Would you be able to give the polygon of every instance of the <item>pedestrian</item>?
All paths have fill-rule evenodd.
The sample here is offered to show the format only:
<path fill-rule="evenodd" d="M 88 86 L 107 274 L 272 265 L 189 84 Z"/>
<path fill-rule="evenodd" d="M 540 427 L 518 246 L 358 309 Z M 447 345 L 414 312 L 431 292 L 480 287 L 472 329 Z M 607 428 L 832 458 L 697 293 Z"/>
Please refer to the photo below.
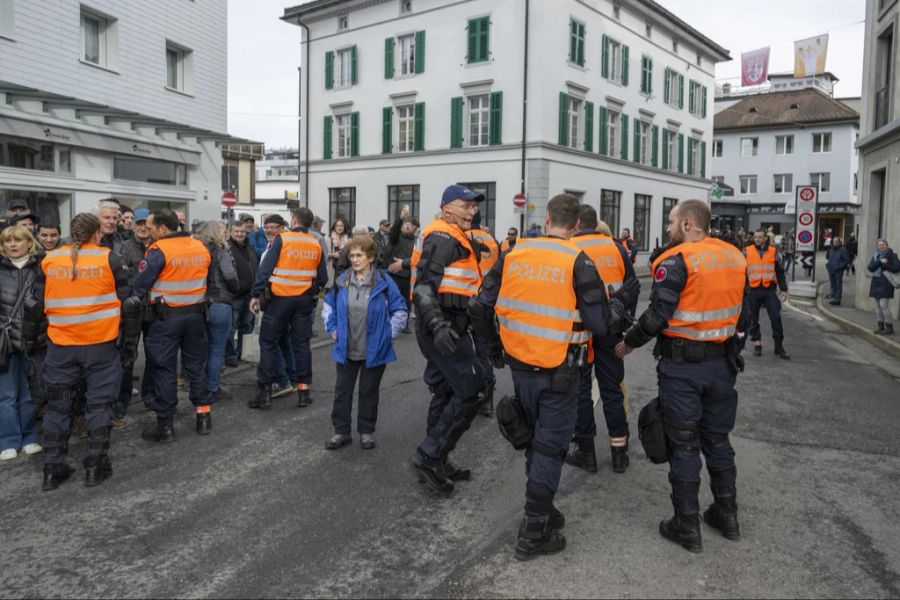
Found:
<path fill-rule="evenodd" d="M 258 259 L 254 250 L 248 242 L 246 225 L 240 221 L 233 221 L 230 225 L 229 248 L 234 261 L 239 283 L 238 289 L 232 300 L 232 328 L 226 344 L 225 355 L 225 365 L 229 367 L 239 367 L 243 351 L 243 337 L 253 332 L 255 321 L 255 316 L 249 309 L 250 293 L 258 268 Z"/>
<path fill-rule="evenodd" d="M 617 326 L 613 321 L 604 284 L 591 260 L 570 239 L 577 229 L 579 220 L 579 201 L 573 195 L 561 194 L 549 199 L 543 236 L 520 240 L 509 253 L 504 253 L 488 275 L 469 308 L 476 337 L 485 337 L 491 361 L 497 369 L 509 363 L 516 392 L 515 398 L 505 397 L 497 406 L 498 421 L 509 439 L 522 429 L 528 432 L 513 445 L 518 449 L 525 447 L 527 482 L 525 492 L 524 516 L 518 529 L 515 557 L 523 561 L 565 549 L 564 517 L 554 504 L 564 458 L 575 428 L 580 368 L 588 352 L 591 335 L 605 336 L 619 333 L 625 324 L 627 295 L 636 292 L 630 284 L 616 292 L 613 301 L 620 307 Z M 509 426 L 507 404 L 515 404 L 513 425 Z M 534 276 L 539 273 L 553 273 L 546 277 Z"/>
<path fill-rule="evenodd" d="M 399 216 L 392 225 L 389 234 L 389 240 L 388 253 L 391 261 L 386 269 L 407 302 L 407 314 L 412 317 L 411 286 L 411 261 L 414 249 L 417 243 L 417 234 L 418 222 L 409 215 L 409 208 L 405 205 L 401 210 Z M 402 333 L 411 334 L 409 319 Z"/>
<path fill-rule="evenodd" d="M 699 507 L 701 452 L 705 460 L 714 502 L 703 514 L 703 520 L 731 540 L 739 540 L 740 532 L 737 516 L 735 454 L 728 437 L 734 426 L 737 406 L 736 375 L 744 364 L 739 356 L 744 334 L 750 323 L 748 304 L 745 297 L 746 263 L 740 252 L 725 242 L 709 237 L 710 209 L 703 200 L 688 200 L 677 203 L 669 215 L 668 232 L 675 245 L 660 256 L 652 266 L 653 281 L 649 306 L 616 347 L 616 353 L 620 358 L 653 339 L 657 340 L 659 404 L 665 416 L 665 434 L 668 439 L 671 495 L 675 515 L 659 523 L 659 534 L 692 552 L 702 552 Z"/>
<path fill-rule="evenodd" d="M 120 205 L 120 233 L 122 233 L 126 239 L 130 239 L 132 234 L 134 219 L 134 211 L 131 207 L 124 205 Z"/>
<path fill-rule="evenodd" d="M 775 247 L 771 245 L 765 231 L 759 228 L 754 232 L 753 243 L 744 249 L 747 267 L 747 277 L 749 285 L 749 303 L 752 319 L 752 323 L 749 330 L 750 339 L 753 343 L 753 356 L 762 356 L 762 345 L 759 318 L 760 309 L 764 306 L 771 324 L 774 343 L 774 354 L 787 361 L 790 357 L 783 347 L 784 331 L 781 316 L 782 303 L 788 300 L 788 283 L 782 266 L 783 261 Z"/>
<path fill-rule="evenodd" d="M 145 339 L 146 360 L 150 361 L 154 380 L 153 409 L 156 413 L 156 424 L 145 429 L 142 435 L 146 440 L 169 444 L 175 441 L 174 419 L 177 403 L 177 361 L 179 349 L 183 357 L 182 366 L 189 381 L 189 398 L 195 409 L 195 427 L 198 435 L 209 435 L 212 428 L 211 411 L 206 369 L 209 345 L 206 323 L 207 314 L 207 283 L 212 265 L 211 255 L 202 242 L 193 238 L 189 232 L 181 231 L 177 214 L 169 209 L 155 209 L 148 215 L 147 224 L 153 241 L 134 279 L 133 294 L 138 297 L 148 295 L 153 318 Z"/>
<path fill-rule="evenodd" d="M 22 214 L 31 214 L 31 210 L 27 200 L 23 198 L 13 198 L 9 202 L 4 218 L 9 226 L 9 220 L 13 218 L 14 216 Z"/>
<path fill-rule="evenodd" d="M 0 462 L 16 458 L 20 450 L 29 456 L 41 452 L 42 448 L 38 443 L 36 420 L 37 409 L 30 392 L 28 382 L 29 360 L 28 354 L 33 354 L 33 348 L 26 348 L 24 332 L 25 323 L 24 314 L 26 301 L 32 295 L 32 289 L 39 267 L 38 246 L 30 233 L 25 227 L 12 225 L 0 231 Z"/>
<path fill-rule="evenodd" d="M 380 385 L 387 363 L 397 360 L 392 341 L 407 322 L 406 303 L 393 280 L 377 267 L 378 253 L 375 241 L 366 235 L 352 237 L 345 246 L 351 266 L 339 276 L 331 290 L 326 294 L 322 314 L 326 330 L 334 342 L 331 358 L 336 362 L 336 379 L 332 417 L 334 434 L 324 446 L 332 451 L 352 443 L 351 428 L 352 395 L 358 378 L 357 428 L 362 449 L 375 448 L 375 428 L 377 419 Z"/>
<path fill-rule="evenodd" d="M 592 373 L 596 374 L 609 441 L 612 468 L 615 473 L 624 473 L 629 465 L 628 449 L 629 431 L 627 411 L 624 361 L 616 356 L 614 350 L 621 337 L 620 333 L 593 337 L 591 359 L 581 367 L 579 387 L 577 397 L 577 420 L 574 432 L 574 450 L 565 457 L 566 463 L 583 469 L 589 472 L 597 472 L 598 468 L 594 439 L 597 435 L 592 392 Z M 600 226 L 595 209 L 587 204 L 582 204 L 579 211 L 579 227 L 571 240 L 593 263 L 607 288 L 612 293 L 627 284 L 636 291 L 633 295 L 634 302 L 625 306 L 631 315 L 635 313 L 640 286 L 633 265 L 626 249 L 609 235 L 599 232 Z M 603 230 L 609 231 L 608 225 L 602 223 Z"/>
<path fill-rule="evenodd" d="M 481 219 L 482 215 L 479 209 L 473 218 L 471 228 L 468 233 L 472 245 L 478 255 L 479 268 L 482 276 L 486 275 L 496 263 L 499 258 L 500 250 L 499 245 L 492 235 L 482 226 Z M 474 340 L 477 353 L 482 362 L 482 368 L 485 375 L 485 386 L 479 401 L 479 414 L 486 417 L 492 417 L 494 413 L 494 400 L 493 395 L 496 384 L 496 379 L 494 371 L 487 354 L 487 349 L 477 336 Z"/>
<path fill-rule="evenodd" d="M 787 271 L 793 271 L 794 267 L 795 250 L 796 246 L 795 233 L 793 229 L 789 229 L 787 233 L 783 235 L 780 244 L 780 250 L 783 260 L 783 269 L 787 275 Z"/>
<path fill-rule="evenodd" d="M 219 383 L 222 370 L 224 366 L 226 345 L 232 326 L 233 315 L 232 302 L 234 295 L 241 287 L 234 260 L 227 242 L 227 229 L 221 221 L 208 221 L 201 226 L 195 238 L 204 244 L 211 257 L 211 266 L 207 283 L 208 315 L 206 326 L 209 343 L 207 359 L 207 384 L 211 403 L 231 399 L 231 395 L 221 389 Z"/>
<path fill-rule="evenodd" d="M 350 236 L 350 227 L 344 216 L 338 216 L 332 226 L 330 232 L 330 251 L 328 255 L 329 262 L 334 272 L 334 279 L 338 274 L 338 263 L 341 253 L 349 240 Z"/>
<path fill-rule="evenodd" d="M 829 304 L 834 305 L 841 305 L 843 279 L 844 271 L 850 266 L 850 257 L 840 237 L 834 237 L 831 245 L 826 251 L 826 269 L 829 275 L 830 289 L 830 299 Z"/>
<path fill-rule="evenodd" d="M 449 185 L 442 194 L 440 217 L 429 224 L 416 244 L 411 262 L 413 297 L 416 313 L 416 333 L 418 344 L 427 362 L 423 378 L 432 395 L 427 418 L 427 433 L 410 460 L 420 480 L 439 493 L 448 494 L 454 490 L 454 482 L 471 478 L 470 470 L 457 468 L 447 458 L 477 414 L 479 394 L 484 390 L 485 378 L 469 329 L 470 321 L 467 312 L 468 300 L 476 294 L 482 282 L 477 255 L 467 235 L 479 204 L 485 197 L 460 185 Z"/>
<path fill-rule="evenodd" d="M 33 237 L 36 233 L 38 227 L 41 222 L 40 218 L 36 215 L 29 213 L 27 214 L 18 214 L 10 218 L 8 222 L 8 226 L 18 225 L 26 228 Z"/>
<path fill-rule="evenodd" d="M 390 247 L 390 237 L 391 221 L 388 219 L 382 219 L 379 223 L 379 229 L 375 233 L 373 237 L 378 251 L 378 269 L 385 269 L 391 261 L 388 255 L 388 251 Z"/>
<path fill-rule="evenodd" d="M 503 252 L 507 251 L 514 247 L 518 238 L 518 229 L 514 227 L 510 227 L 507 232 L 507 236 L 500 244 L 500 251 Z"/>
<path fill-rule="evenodd" d="M 44 252 L 48 252 L 57 248 L 62 244 L 61 235 L 61 229 L 58 223 L 46 222 L 48 223 L 41 223 L 38 228 L 36 237 Z"/>
<path fill-rule="evenodd" d="M 636 241 L 632 236 L 629 228 L 623 228 L 620 235 L 619 242 L 626 249 L 631 262 L 635 265 L 638 251 L 638 246 Z"/>
<path fill-rule="evenodd" d="M 119 254 L 122 246 L 127 238 L 118 230 L 120 214 L 120 206 L 118 202 L 115 198 L 107 198 L 99 202 L 95 208 L 94 212 L 100 220 L 101 224 L 101 246 L 108 248 L 115 254 Z"/>
<path fill-rule="evenodd" d="M 44 308 L 48 323 L 48 345 L 42 376 L 48 407 L 43 419 L 44 441 L 42 490 L 49 491 L 55 489 L 75 471 L 67 463 L 70 415 L 78 384 L 84 382 L 85 413 L 88 441 L 83 457 L 86 487 L 97 486 L 113 474 L 109 454 L 112 405 L 120 390 L 123 353 L 117 345 L 130 352 L 124 359 L 133 361 L 136 356 L 137 334 L 140 330 L 140 303 L 129 297 L 128 277 L 120 256 L 100 245 L 102 235 L 101 220 L 95 214 L 81 213 L 73 218 L 70 227 L 70 243 L 46 255 L 35 283 L 34 297 Z"/>
<path fill-rule="evenodd" d="M 877 328 L 874 333 L 884 335 L 894 335 L 893 320 L 890 303 L 894 296 L 895 284 L 890 281 L 885 273 L 895 274 L 900 273 L 900 260 L 891 248 L 885 238 L 878 238 L 875 252 L 867 267 L 868 271 L 872 273 L 872 279 L 870 283 L 869 297 L 874 298 L 876 303 L 876 316 Z M 895 281 L 900 281 L 900 276 L 893 275 Z"/>
<path fill-rule="evenodd" d="M 846 245 L 849 257 L 851 262 L 850 265 L 850 271 L 854 276 L 856 272 L 855 261 L 858 254 L 858 241 L 855 234 L 851 234 L 851 235 Z"/>
<path fill-rule="evenodd" d="M 279 234 L 273 241 L 271 247 L 261 262 L 251 293 L 250 310 L 257 314 L 260 310 L 260 298 L 265 294 L 269 297 L 260 328 L 260 361 L 257 373 L 257 392 L 250 407 L 270 408 L 273 395 L 272 384 L 277 382 L 278 374 L 275 370 L 279 340 L 289 326 L 294 362 L 291 384 L 298 394 L 298 407 L 305 407 L 311 405 L 312 359 L 310 345 L 313 315 L 319 292 L 328 282 L 325 260 L 318 240 L 307 232 L 313 221 L 313 214 L 308 208 L 302 207 L 293 213 L 290 231 Z"/>

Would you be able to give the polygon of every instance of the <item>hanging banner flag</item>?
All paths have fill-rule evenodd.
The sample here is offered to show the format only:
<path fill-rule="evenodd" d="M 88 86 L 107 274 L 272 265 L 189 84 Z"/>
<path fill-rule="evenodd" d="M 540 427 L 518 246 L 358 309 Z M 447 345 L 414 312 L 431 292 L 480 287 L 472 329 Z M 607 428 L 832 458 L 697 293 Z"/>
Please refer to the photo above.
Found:
<path fill-rule="evenodd" d="M 826 69 L 826 60 L 828 41 L 828 34 L 823 34 L 811 38 L 795 41 L 795 60 L 794 77 L 803 77 L 816 75 L 824 73 Z"/>
<path fill-rule="evenodd" d="M 749 86 L 760 85 L 766 82 L 768 71 L 770 47 L 764 48 L 741 54 L 742 78 L 742 86 Z"/>

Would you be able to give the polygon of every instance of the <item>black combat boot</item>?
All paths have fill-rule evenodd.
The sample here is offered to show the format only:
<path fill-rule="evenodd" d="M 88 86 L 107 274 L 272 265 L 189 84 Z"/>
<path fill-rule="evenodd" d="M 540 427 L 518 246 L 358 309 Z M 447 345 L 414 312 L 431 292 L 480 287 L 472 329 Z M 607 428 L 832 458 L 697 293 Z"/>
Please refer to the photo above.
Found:
<path fill-rule="evenodd" d="M 630 462 L 626 446 L 610 446 L 611 451 L 612 467 L 613 472 L 618 473 L 625 473 Z"/>
<path fill-rule="evenodd" d="M 58 488 L 60 484 L 64 482 L 75 472 L 74 468 L 64 463 L 46 464 L 43 467 L 43 472 L 42 491 L 52 491 Z"/>
<path fill-rule="evenodd" d="M 153 441 L 163 443 L 173 443 L 176 439 L 174 428 L 174 417 L 157 417 L 157 425 L 146 427 L 142 433 L 142 438 L 149 441 Z"/>
<path fill-rule="evenodd" d="M 271 403 L 271 385 L 265 385 L 257 383 L 256 391 L 254 395 L 249 398 L 247 404 L 249 408 L 254 409 L 261 408 L 262 405 L 266 400 L 267 395 Z"/>
<path fill-rule="evenodd" d="M 877 321 L 877 329 L 873 330 L 873 333 L 877 334 L 881 334 L 885 331 L 885 326 L 884 322 L 879 321 L 878 323 Z"/>
<path fill-rule="evenodd" d="M 888 323 L 890 324 L 885 324 L 885 328 L 883 334 L 886 335 L 892 335 L 895 333 L 894 330 L 893 323 Z"/>
<path fill-rule="evenodd" d="M 774 353 L 781 358 L 785 360 L 789 360 L 791 358 L 784 348 L 781 341 L 775 342 L 775 346 Z"/>
<path fill-rule="evenodd" d="M 659 525 L 659 532 L 663 537 L 680 545 L 684 548 L 695 553 L 702 552 L 702 544 L 699 514 L 699 503 L 696 499 L 699 492 L 700 481 L 685 481 L 672 479 L 670 474 L 670 482 L 673 489 L 693 496 L 694 500 L 682 500 L 676 501 L 674 493 L 671 495 L 674 508 L 674 517 L 661 521 Z"/>
<path fill-rule="evenodd" d="M 455 482 L 462 481 L 467 481 L 471 479 L 471 470 L 466 468 L 460 468 L 451 463 L 449 459 L 444 461 L 444 472 L 448 480 Z"/>
<path fill-rule="evenodd" d="M 479 403 L 478 414 L 487 417 L 492 417 L 494 413 L 494 403 L 493 396 L 494 388 L 492 386 L 480 394 L 479 395 Z"/>
<path fill-rule="evenodd" d="M 209 405 L 200 405 L 196 414 L 196 430 L 199 435 L 207 435 L 211 434 L 212 428 L 211 413 L 209 409 Z M 199 412 L 202 408 L 203 412 Z"/>
<path fill-rule="evenodd" d="M 714 502 L 703 514 L 703 519 L 706 524 L 720 531 L 724 537 L 730 540 L 740 540 L 740 530 L 737 517 L 736 488 L 734 482 L 737 469 L 733 467 L 723 471 L 710 471 L 711 481 L 710 485 L 714 498 Z"/>
<path fill-rule="evenodd" d="M 86 457 L 84 461 L 85 475 L 85 480 L 84 485 L 87 487 L 93 487 L 99 485 L 111 476 L 113 472 L 109 456 L 104 454 L 104 455 Z"/>
<path fill-rule="evenodd" d="M 564 549 L 566 545 L 565 536 L 559 531 L 550 528 L 551 515 L 531 516 L 526 515 L 519 526 L 515 556 L 517 560 L 523 561 L 533 559 L 541 555 L 555 553 Z"/>
<path fill-rule="evenodd" d="M 577 437 L 574 439 L 575 451 L 566 455 L 565 460 L 567 464 L 581 468 L 591 473 L 596 473 L 598 470 L 594 439 L 590 437 Z"/>
<path fill-rule="evenodd" d="M 298 407 L 306 407 L 312 404 L 312 400 L 309 387 L 303 388 L 298 388 Z"/>
<path fill-rule="evenodd" d="M 760 344 L 754 344 L 753 349 L 753 356 L 758 357 L 762 356 L 762 345 Z"/>
<path fill-rule="evenodd" d="M 431 488 L 440 493 L 448 496 L 454 489 L 454 483 L 449 479 L 444 471 L 443 462 L 439 459 L 432 458 L 426 455 L 421 449 L 417 449 L 409 461 L 411 465 L 415 470 L 420 481 L 428 484 Z"/>
<path fill-rule="evenodd" d="M 556 507 L 551 505 L 551 511 L 549 517 L 549 521 L 548 526 L 550 530 L 554 531 L 558 531 L 562 530 L 565 526 L 566 521 L 564 515 Z"/>

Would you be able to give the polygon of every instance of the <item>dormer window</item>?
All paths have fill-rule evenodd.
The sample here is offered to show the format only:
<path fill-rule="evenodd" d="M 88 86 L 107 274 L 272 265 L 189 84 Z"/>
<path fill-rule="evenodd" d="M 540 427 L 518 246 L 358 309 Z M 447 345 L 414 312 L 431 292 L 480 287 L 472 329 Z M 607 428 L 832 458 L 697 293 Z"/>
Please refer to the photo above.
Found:
<path fill-rule="evenodd" d="M 800 108 L 799 104 L 795 103 L 792 103 L 789 108 L 792 110 L 797 110 Z"/>
<path fill-rule="evenodd" d="M 349 29 L 349 15 L 343 15 L 338 17 L 338 31 L 344 31 Z"/>

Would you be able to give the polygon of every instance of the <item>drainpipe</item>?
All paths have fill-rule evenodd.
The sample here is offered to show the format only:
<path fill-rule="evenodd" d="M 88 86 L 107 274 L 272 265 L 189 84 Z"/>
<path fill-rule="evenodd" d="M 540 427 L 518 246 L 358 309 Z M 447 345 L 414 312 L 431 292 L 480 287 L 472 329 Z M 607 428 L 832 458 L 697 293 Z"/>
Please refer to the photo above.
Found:
<path fill-rule="evenodd" d="M 298 139 L 298 185 L 300 185 L 300 164 L 301 160 L 304 162 L 303 175 L 305 185 L 301 186 L 304 207 L 309 208 L 309 124 L 310 118 L 308 113 L 305 119 L 302 113 L 303 100 L 302 102 L 302 96 L 305 92 L 305 105 L 309 114 L 310 76 L 310 53 L 309 48 L 311 43 L 309 27 L 298 20 L 297 24 L 305 30 L 306 48 L 303 55 L 306 60 L 306 88 L 298 94 L 298 114 L 304 128 L 305 142 L 305 149 L 301 154 L 300 149 L 300 140 Z M 302 67 L 298 67 L 298 74 L 299 84 L 302 90 Z M 298 137 L 300 136 L 300 127 L 298 123 Z"/>
<path fill-rule="evenodd" d="M 523 79 L 523 92 L 522 111 L 523 115 L 522 128 L 521 155 L 521 168 L 520 193 L 525 195 L 526 167 L 526 145 L 527 123 L 528 83 L 528 62 L 529 40 L 529 24 L 530 0 L 526 0 L 525 5 L 524 46 Z M 527 211 L 528 199 L 526 194 L 526 204 L 520 217 L 520 223 L 519 234 L 523 235 L 525 226 L 525 215 Z"/>

